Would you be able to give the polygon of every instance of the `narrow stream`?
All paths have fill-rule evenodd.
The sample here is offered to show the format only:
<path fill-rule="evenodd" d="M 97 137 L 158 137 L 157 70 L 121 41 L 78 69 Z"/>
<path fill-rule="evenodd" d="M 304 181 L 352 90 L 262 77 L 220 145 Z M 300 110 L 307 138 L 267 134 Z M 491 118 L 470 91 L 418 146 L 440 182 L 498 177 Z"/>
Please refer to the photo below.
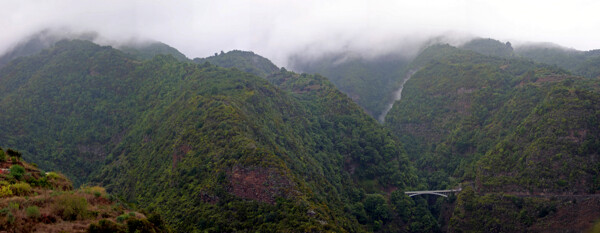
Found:
<path fill-rule="evenodd" d="M 418 71 L 418 69 L 413 69 L 415 70 L 409 70 L 405 78 L 403 79 L 401 84 L 398 90 L 396 90 L 393 94 L 394 97 L 392 101 L 388 104 L 384 110 L 378 118 L 378 121 L 382 123 L 384 122 L 386 116 L 393 106 L 393 104 L 397 101 L 401 99 L 401 95 L 403 88 L 404 84 L 412 77 L 412 75 Z"/>

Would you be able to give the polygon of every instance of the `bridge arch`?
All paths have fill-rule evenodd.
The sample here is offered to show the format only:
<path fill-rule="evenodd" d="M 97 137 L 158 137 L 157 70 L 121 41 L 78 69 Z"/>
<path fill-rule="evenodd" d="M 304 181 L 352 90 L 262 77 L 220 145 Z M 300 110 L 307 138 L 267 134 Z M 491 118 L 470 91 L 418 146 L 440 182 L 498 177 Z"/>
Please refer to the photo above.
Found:
<path fill-rule="evenodd" d="M 409 191 L 403 192 L 410 197 L 418 195 L 423 195 L 425 194 L 442 196 L 447 198 L 449 194 L 461 192 L 459 191 L 463 190 L 459 187 L 458 189 L 440 190 L 431 190 L 413 191 Z"/>
<path fill-rule="evenodd" d="M 409 197 L 411 197 L 419 195 L 423 195 L 427 194 L 432 195 L 436 195 L 440 196 L 445 197 L 447 198 L 448 196 L 444 194 L 435 192 L 428 192 L 424 193 L 418 193 L 410 194 Z"/>

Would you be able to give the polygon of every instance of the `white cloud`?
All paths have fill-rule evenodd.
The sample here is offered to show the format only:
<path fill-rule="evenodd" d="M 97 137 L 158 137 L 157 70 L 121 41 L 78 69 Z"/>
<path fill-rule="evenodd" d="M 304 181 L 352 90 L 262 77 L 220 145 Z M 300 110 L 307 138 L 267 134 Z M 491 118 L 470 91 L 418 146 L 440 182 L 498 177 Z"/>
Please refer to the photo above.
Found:
<path fill-rule="evenodd" d="M 218 51 L 236 49 L 251 50 L 275 60 L 281 66 L 289 54 L 297 52 L 310 53 L 343 49 L 375 52 L 380 52 L 392 47 L 448 32 L 494 38 L 502 40 L 535 41 L 547 41 L 583 50 L 600 48 L 600 18 L 595 13 L 600 7 L 600 2 L 586 0 L 564 1 L 521 1 L 511 0 L 495 1 L 473 0 L 379 1 L 333 0 L 329 1 L 305 0 L 301 1 L 253 0 L 189 1 L 132 1 L 114 0 L 92 1 L 88 0 L 38 1 L 7 0 L 0 2 L 0 52 L 7 50 L 25 36 L 49 27 L 60 28 L 69 28 L 74 31 L 97 31 L 103 36 L 112 40 L 127 40 L 131 38 L 147 38 L 164 42 L 178 49 L 190 57 L 205 57 Z"/>

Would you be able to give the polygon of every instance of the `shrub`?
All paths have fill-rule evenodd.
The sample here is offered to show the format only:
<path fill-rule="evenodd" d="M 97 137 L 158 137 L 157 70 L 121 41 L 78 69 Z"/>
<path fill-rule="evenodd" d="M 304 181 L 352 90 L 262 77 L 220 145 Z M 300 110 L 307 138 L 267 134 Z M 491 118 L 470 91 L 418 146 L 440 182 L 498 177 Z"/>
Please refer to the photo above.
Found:
<path fill-rule="evenodd" d="M 31 187 L 28 183 L 20 182 L 9 186 L 14 195 L 23 196 L 28 195 L 31 191 Z"/>
<path fill-rule="evenodd" d="M 54 172 L 47 172 L 46 175 L 47 179 L 51 180 L 52 179 L 60 179 L 61 177 L 58 173 Z"/>
<path fill-rule="evenodd" d="M 9 168 L 10 172 L 10 175 L 14 177 L 15 179 L 20 180 L 25 173 L 25 168 L 19 165 L 13 165 Z"/>
<path fill-rule="evenodd" d="M 22 153 L 16 150 L 11 149 L 9 148 L 6 152 L 7 155 L 11 157 L 11 159 L 15 159 L 16 157 L 17 161 L 21 158 L 22 154 Z"/>
<path fill-rule="evenodd" d="M 105 188 L 97 186 L 94 186 L 90 187 L 84 187 L 83 189 L 85 193 L 93 194 L 95 197 L 106 196 L 106 192 Z"/>
<path fill-rule="evenodd" d="M 12 213 L 13 212 L 8 212 L 6 216 L 7 216 L 6 221 L 9 225 L 11 225 L 15 222 L 16 218 L 15 217 Z"/>
<path fill-rule="evenodd" d="M 38 219 L 41 215 L 38 207 L 36 206 L 30 206 L 26 208 L 26 211 L 27 217 L 34 219 Z"/>
<path fill-rule="evenodd" d="M 0 162 L 4 162 L 8 159 L 6 159 L 6 155 L 4 151 L 3 152 L 2 148 L 0 148 Z"/>
<path fill-rule="evenodd" d="M 387 220 L 389 215 L 389 207 L 388 207 L 385 199 L 382 195 L 378 194 L 367 194 L 364 203 L 364 207 L 367 214 L 374 220 Z"/>
<path fill-rule="evenodd" d="M 111 221 L 109 220 L 103 219 L 96 223 L 92 223 L 88 228 L 87 232 L 92 233 L 111 233 L 115 232 L 118 233 L 122 232 L 126 232 L 125 227 L 121 225 Z"/>
<path fill-rule="evenodd" d="M 72 188 L 73 188 L 71 183 L 65 176 L 55 172 L 49 172 L 47 173 L 46 174 L 46 182 L 54 189 L 64 190 L 64 191 L 68 190 L 72 190 Z"/>
<path fill-rule="evenodd" d="M 121 215 L 117 217 L 116 220 L 117 222 L 121 223 L 125 221 L 128 217 L 127 215 Z"/>
<path fill-rule="evenodd" d="M 10 185 L 2 185 L 0 188 L 0 197 L 8 197 L 13 195 L 13 194 L 9 186 Z"/>
<path fill-rule="evenodd" d="M 15 202 L 9 202 L 8 207 L 11 211 L 14 210 L 18 210 L 19 208 L 19 203 Z"/>
<path fill-rule="evenodd" d="M 72 194 L 65 194 L 58 197 L 55 203 L 54 208 L 55 213 L 60 216 L 64 220 L 70 220 L 85 219 L 88 215 L 88 209 L 87 211 L 88 203 L 84 197 L 80 197 Z"/>
<path fill-rule="evenodd" d="M 139 220 L 141 219 L 131 219 L 127 221 L 127 228 L 128 232 L 151 232 L 155 231 L 151 223 L 145 219 Z"/>

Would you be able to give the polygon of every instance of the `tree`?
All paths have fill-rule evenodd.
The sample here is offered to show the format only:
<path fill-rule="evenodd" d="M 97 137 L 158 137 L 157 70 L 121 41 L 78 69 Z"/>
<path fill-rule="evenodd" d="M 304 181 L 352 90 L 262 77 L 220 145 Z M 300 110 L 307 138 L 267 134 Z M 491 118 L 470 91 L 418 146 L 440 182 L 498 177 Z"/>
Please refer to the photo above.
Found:
<path fill-rule="evenodd" d="M 0 162 L 5 162 L 6 160 L 6 155 L 4 151 L 3 151 L 1 147 L 0 148 Z"/>
<path fill-rule="evenodd" d="M 13 165 L 9 168 L 10 172 L 10 175 L 14 177 L 15 179 L 20 180 L 21 178 L 25 173 L 25 168 L 19 165 Z"/>
<path fill-rule="evenodd" d="M 22 155 L 22 153 L 16 150 L 11 149 L 9 148 L 6 152 L 7 155 L 12 158 L 16 158 L 17 161 L 19 161 Z"/>
<path fill-rule="evenodd" d="M 364 206 L 365 210 L 371 219 L 375 221 L 376 220 L 382 220 L 384 221 L 388 219 L 389 215 L 389 208 L 384 197 L 382 195 L 378 194 L 368 194 L 364 202 Z"/>

